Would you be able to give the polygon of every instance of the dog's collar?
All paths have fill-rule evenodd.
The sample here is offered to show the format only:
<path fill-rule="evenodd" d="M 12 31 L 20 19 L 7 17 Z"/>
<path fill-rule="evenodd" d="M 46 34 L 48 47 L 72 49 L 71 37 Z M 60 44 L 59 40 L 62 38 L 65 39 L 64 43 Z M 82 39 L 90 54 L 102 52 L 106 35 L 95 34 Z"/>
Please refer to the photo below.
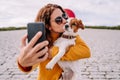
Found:
<path fill-rule="evenodd" d="M 67 35 L 63 34 L 62 37 L 68 39 L 72 39 L 76 37 L 76 36 L 71 35 Z"/>

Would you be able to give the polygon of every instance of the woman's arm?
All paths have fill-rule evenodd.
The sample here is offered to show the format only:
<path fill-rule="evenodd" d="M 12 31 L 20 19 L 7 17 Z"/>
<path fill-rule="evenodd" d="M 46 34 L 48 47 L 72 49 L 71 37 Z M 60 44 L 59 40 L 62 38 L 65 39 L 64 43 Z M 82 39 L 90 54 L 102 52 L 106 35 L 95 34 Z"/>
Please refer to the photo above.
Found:
<path fill-rule="evenodd" d="M 75 40 L 76 44 L 75 45 L 71 47 L 69 51 L 60 59 L 63 60 L 73 60 L 71 61 L 85 58 L 89 58 L 90 56 L 90 50 L 88 46 L 86 44 L 80 37 L 81 36 L 77 36 L 76 38 L 76 42 Z M 58 53 L 59 49 L 58 47 L 54 46 L 52 49 L 52 57 L 53 57 Z"/>
<path fill-rule="evenodd" d="M 34 70 L 38 65 L 38 64 L 28 67 L 24 67 L 21 65 L 20 64 L 17 60 L 18 68 L 23 72 L 28 73 Z"/>
<path fill-rule="evenodd" d="M 36 45 L 35 44 L 40 37 L 41 37 L 42 33 L 40 32 L 38 32 L 28 44 L 26 43 L 27 37 L 27 35 L 24 35 L 21 40 L 20 54 L 19 55 L 17 59 L 18 66 L 23 72 L 27 72 L 31 71 L 34 67 L 33 65 L 35 65 L 46 60 L 48 57 L 48 49 L 47 44 L 48 46 L 48 41 L 44 41 L 39 43 Z M 43 49 L 41 48 L 46 47 Z"/>

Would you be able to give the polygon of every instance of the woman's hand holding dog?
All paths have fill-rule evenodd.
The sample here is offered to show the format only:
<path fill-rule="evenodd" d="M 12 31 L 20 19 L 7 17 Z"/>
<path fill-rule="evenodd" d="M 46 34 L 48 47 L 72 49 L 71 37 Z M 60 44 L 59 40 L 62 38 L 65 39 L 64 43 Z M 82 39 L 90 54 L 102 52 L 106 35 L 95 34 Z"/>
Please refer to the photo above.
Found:
<path fill-rule="evenodd" d="M 49 44 L 48 41 L 44 41 L 39 43 L 36 45 L 35 44 L 40 37 L 41 37 L 42 33 L 40 32 L 38 32 L 28 44 L 26 44 L 27 36 L 27 34 L 23 36 L 21 41 L 20 56 L 19 55 L 18 60 L 19 64 L 23 67 L 28 67 L 33 66 L 33 65 L 46 60 L 48 57 L 48 49 L 47 45 Z M 43 49 L 41 48 L 46 47 Z M 42 58 L 39 58 L 40 57 Z"/>

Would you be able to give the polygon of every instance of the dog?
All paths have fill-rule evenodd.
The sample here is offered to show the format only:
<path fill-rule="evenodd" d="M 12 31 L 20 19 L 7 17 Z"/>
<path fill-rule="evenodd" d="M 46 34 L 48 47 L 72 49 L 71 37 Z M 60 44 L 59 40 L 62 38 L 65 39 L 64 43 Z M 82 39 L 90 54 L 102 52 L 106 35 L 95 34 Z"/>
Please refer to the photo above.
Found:
<path fill-rule="evenodd" d="M 77 33 L 80 28 L 83 29 L 85 28 L 81 20 L 79 20 L 76 18 L 69 18 L 67 23 L 65 24 L 64 28 L 65 32 L 63 32 L 62 36 L 59 38 L 54 42 L 54 46 L 58 46 L 59 47 L 59 51 L 57 55 L 53 58 L 51 60 L 46 66 L 46 69 L 52 69 L 57 62 L 61 68 L 62 68 L 64 72 L 62 74 L 62 78 L 58 80 L 78 80 L 77 77 L 78 79 L 77 74 L 79 74 L 75 72 L 79 71 L 77 69 L 78 67 L 74 65 L 79 63 L 76 62 L 78 61 L 60 61 L 60 59 L 68 50 L 69 52 L 69 49 L 70 47 L 75 45 L 76 35 L 78 35 L 78 33 Z"/>

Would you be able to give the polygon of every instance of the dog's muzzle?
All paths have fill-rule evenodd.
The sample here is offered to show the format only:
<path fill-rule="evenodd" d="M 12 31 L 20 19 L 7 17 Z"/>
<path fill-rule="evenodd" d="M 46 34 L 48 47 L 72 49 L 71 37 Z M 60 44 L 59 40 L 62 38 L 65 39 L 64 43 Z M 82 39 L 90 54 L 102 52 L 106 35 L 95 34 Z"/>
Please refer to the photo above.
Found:
<path fill-rule="evenodd" d="M 68 30 L 69 26 L 69 25 L 66 24 L 65 26 L 65 30 Z"/>

